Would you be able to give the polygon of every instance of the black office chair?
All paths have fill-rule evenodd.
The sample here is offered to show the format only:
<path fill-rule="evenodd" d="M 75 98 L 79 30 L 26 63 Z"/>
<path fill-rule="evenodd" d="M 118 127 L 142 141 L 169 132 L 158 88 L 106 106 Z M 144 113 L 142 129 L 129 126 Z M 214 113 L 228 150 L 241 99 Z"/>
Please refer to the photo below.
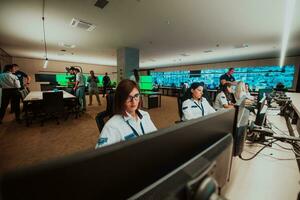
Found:
<path fill-rule="evenodd" d="M 101 134 L 101 132 L 104 126 L 105 122 L 105 118 L 107 117 L 111 118 L 113 115 L 113 109 L 114 97 L 114 93 L 112 90 L 110 93 L 106 95 L 106 99 L 107 103 L 106 110 L 98 113 L 96 117 L 95 118 L 98 129 Z"/>
<path fill-rule="evenodd" d="M 182 118 L 183 117 L 182 104 L 186 99 L 186 97 L 184 96 L 180 96 L 180 94 L 177 98 L 177 102 L 178 110 L 179 120 L 175 121 L 175 123 L 179 123 L 183 121 Z"/>
<path fill-rule="evenodd" d="M 43 99 L 42 110 L 44 114 L 44 116 L 41 121 L 41 125 L 43 126 L 45 120 L 51 118 L 57 119 L 56 120 L 57 124 L 59 124 L 58 118 L 64 113 L 64 109 L 63 92 L 43 92 Z"/>

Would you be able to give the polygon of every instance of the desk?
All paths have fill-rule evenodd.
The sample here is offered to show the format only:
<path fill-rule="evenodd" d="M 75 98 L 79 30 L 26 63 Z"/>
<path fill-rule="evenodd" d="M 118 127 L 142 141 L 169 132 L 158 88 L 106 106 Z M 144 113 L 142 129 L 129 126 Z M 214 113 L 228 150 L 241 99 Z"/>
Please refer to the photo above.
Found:
<path fill-rule="evenodd" d="M 29 102 L 42 100 L 43 98 L 43 92 L 41 91 L 32 91 L 25 97 L 24 102 Z M 63 93 L 63 98 L 65 99 L 72 98 L 76 98 L 75 96 L 65 91 L 61 90 Z"/>
<path fill-rule="evenodd" d="M 24 118 L 28 127 L 30 119 L 29 118 L 29 110 L 31 109 L 32 112 L 34 116 L 33 118 L 37 116 L 39 112 L 41 112 L 42 105 L 43 99 L 43 92 L 41 91 L 31 91 L 25 98 L 23 101 L 23 104 L 25 113 Z M 62 91 L 64 100 L 69 101 L 67 102 L 71 101 L 71 106 L 75 105 L 75 112 L 77 117 L 77 112 L 78 112 L 76 104 L 77 104 L 76 98 L 77 97 L 65 91 Z M 52 92 L 54 91 L 50 91 L 48 92 Z M 30 105 L 32 106 L 29 106 Z"/>
<path fill-rule="evenodd" d="M 141 91 L 142 99 L 142 107 L 144 108 L 148 108 L 146 109 L 161 107 L 161 95 L 163 95 L 159 92 L 145 91 L 143 91 L 142 93 Z"/>
<path fill-rule="evenodd" d="M 272 145 L 272 148 L 265 148 L 255 159 L 248 161 L 244 161 L 237 157 L 233 158 L 230 180 L 223 189 L 222 192 L 225 197 L 231 200 L 296 200 L 300 187 L 299 185 L 300 177 L 299 171 L 296 160 L 277 160 L 269 156 L 280 158 L 295 158 L 295 154 L 291 151 L 285 150 L 276 145 Z M 284 131 L 288 130 L 283 116 L 275 115 L 274 111 L 268 111 L 268 120 L 275 124 L 280 130 Z M 254 152 L 257 152 L 262 146 L 256 144 L 250 145 L 246 145 L 243 153 L 243 157 L 248 158 L 252 156 Z M 291 148 L 288 144 L 278 142 L 278 144 L 290 148 Z M 278 134 L 282 133 L 275 129 L 274 129 Z"/>
<path fill-rule="evenodd" d="M 286 93 L 287 96 L 290 97 L 291 101 L 292 99 L 292 104 L 293 108 L 297 115 L 297 130 L 299 134 L 300 132 L 300 117 L 299 119 L 300 115 L 300 93 Z"/>

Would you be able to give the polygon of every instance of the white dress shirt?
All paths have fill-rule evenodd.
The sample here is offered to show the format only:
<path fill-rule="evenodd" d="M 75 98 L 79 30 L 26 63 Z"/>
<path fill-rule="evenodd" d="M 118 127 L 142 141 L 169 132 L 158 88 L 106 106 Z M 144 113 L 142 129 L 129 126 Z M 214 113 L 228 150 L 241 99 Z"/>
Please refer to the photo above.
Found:
<path fill-rule="evenodd" d="M 0 87 L 4 89 L 13 88 L 20 88 L 21 86 L 20 87 L 20 82 L 17 76 L 11 73 L 12 72 L 7 72 L 5 73 L 1 73 L 0 76 Z"/>
<path fill-rule="evenodd" d="M 142 135 L 150 133 L 156 131 L 157 129 L 151 120 L 150 116 L 147 112 L 140 110 L 139 111 L 140 115 L 141 113 L 141 118 L 138 117 L 138 120 L 135 120 L 131 115 L 127 113 L 128 116 L 123 116 L 118 114 L 113 116 L 105 125 L 102 130 L 95 148 L 97 148 L 115 143 L 132 139 Z"/>
<path fill-rule="evenodd" d="M 201 100 L 198 101 L 193 99 L 188 99 L 184 101 L 182 105 L 182 109 L 183 115 L 182 120 L 185 121 L 192 119 L 198 118 L 212 113 L 216 112 L 214 108 L 212 107 L 206 99 L 207 98 L 202 97 Z"/>

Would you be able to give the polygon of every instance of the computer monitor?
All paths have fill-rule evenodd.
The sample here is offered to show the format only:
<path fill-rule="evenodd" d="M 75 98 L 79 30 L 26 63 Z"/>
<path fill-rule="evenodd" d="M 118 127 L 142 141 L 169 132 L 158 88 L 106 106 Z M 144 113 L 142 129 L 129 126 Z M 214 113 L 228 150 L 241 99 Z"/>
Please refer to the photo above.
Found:
<path fill-rule="evenodd" d="M 222 143 L 224 136 L 233 131 L 234 115 L 234 109 L 230 109 L 222 111 L 200 118 L 181 123 L 168 128 L 159 130 L 156 132 L 142 136 L 136 139 L 118 143 L 94 150 L 83 152 L 57 160 L 51 161 L 31 167 L 4 174 L 0 176 L 0 196 L 3 200 L 10 199 L 41 199 L 45 200 L 52 199 L 126 199 L 137 193 L 155 182 L 202 152 L 205 152 L 205 157 L 201 157 L 204 163 L 199 162 L 199 165 L 205 165 L 209 162 L 217 162 L 218 169 L 215 173 L 220 187 L 224 185 L 228 177 L 229 168 L 232 151 L 231 145 L 224 159 L 223 157 L 218 165 L 218 156 L 230 143 L 229 139 Z M 212 147 L 219 141 L 220 150 Z"/>
<path fill-rule="evenodd" d="M 268 99 L 268 96 L 271 95 L 269 94 L 273 92 L 273 89 L 271 88 L 267 88 L 269 89 L 259 89 L 257 101 L 259 102 L 265 95 Z"/>
<path fill-rule="evenodd" d="M 265 96 L 258 102 L 257 107 L 257 111 L 256 118 L 254 124 L 260 126 L 262 126 L 265 120 L 265 118 L 268 107 L 266 102 L 267 102 L 266 96 Z"/>
<path fill-rule="evenodd" d="M 239 105 L 235 105 L 236 113 L 234 128 L 233 137 L 234 141 L 233 150 L 233 156 L 240 156 L 243 151 L 244 145 L 246 138 L 248 126 L 248 124 L 250 112 L 245 106 L 246 102 L 246 99 L 244 99 Z"/>

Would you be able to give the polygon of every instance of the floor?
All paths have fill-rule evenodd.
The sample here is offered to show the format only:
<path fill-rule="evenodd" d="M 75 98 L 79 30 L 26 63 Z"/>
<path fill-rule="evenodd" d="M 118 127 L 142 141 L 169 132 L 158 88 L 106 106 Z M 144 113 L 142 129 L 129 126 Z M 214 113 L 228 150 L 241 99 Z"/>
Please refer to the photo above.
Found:
<path fill-rule="evenodd" d="M 87 106 L 87 112 L 77 119 L 71 117 L 65 121 L 60 119 L 60 125 L 57 125 L 55 121 L 46 121 L 42 128 L 39 123 L 35 123 L 29 127 L 25 127 L 25 123 L 19 124 L 14 121 L 14 115 L 7 112 L 2 124 L 0 126 L 0 173 L 22 167 L 38 163 L 47 160 L 72 154 L 78 152 L 94 148 L 99 134 L 96 123 L 94 119 L 98 112 L 105 110 L 106 106 L 106 100 L 101 97 L 102 106 L 98 106 L 94 97 L 92 106 Z M 161 108 L 156 108 L 147 110 L 150 115 L 152 120 L 158 129 L 169 127 L 178 119 L 177 102 L 175 97 L 170 97 L 162 96 L 162 104 Z M 88 100 L 88 95 L 86 99 Z"/>

